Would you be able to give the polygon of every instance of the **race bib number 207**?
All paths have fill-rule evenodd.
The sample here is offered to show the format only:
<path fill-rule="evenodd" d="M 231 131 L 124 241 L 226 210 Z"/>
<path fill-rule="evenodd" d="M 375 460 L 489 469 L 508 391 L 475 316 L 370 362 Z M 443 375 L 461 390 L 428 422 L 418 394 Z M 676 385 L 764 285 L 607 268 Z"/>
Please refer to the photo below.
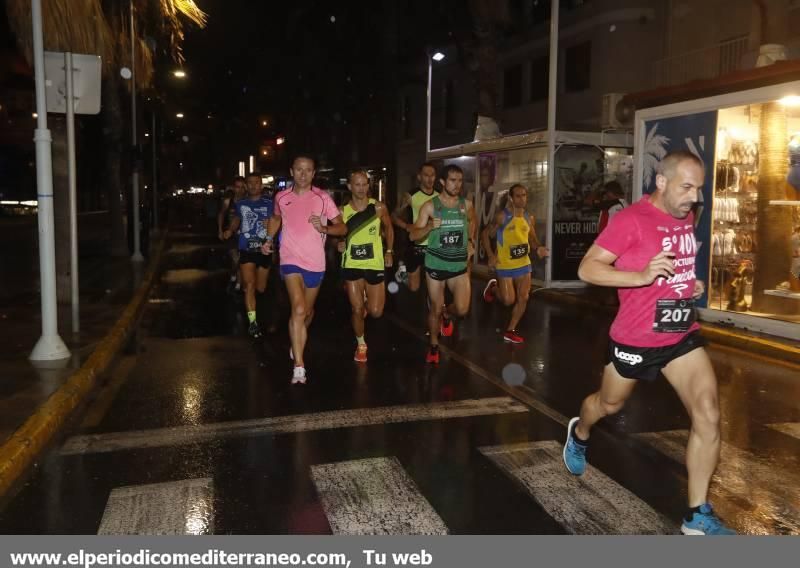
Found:
<path fill-rule="evenodd" d="M 696 313 L 693 299 L 662 299 L 657 300 L 655 314 L 655 318 L 653 324 L 653 331 L 663 333 L 686 333 L 695 321 L 696 317 Z"/>

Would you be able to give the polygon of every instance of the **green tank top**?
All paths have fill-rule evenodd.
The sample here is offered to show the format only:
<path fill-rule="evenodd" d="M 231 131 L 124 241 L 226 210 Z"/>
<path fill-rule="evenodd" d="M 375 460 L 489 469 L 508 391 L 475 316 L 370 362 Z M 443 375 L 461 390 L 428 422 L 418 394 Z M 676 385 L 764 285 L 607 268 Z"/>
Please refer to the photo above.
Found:
<path fill-rule="evenodd" d="M 375 203 L 375 199 L 369 199 L 369 205 L 362 211 L 356 211 L 349 202 L 343 208 L 343 220 L 348 228 L 345 251 L 342 258 L 342 267 L 347 268 L 384 271 L 384 256 L 380 228 L 380 219 L 377 214 Z"/>
<path fill-rule="evenodd" d="M 430 195 L 427 194 L 418 187 L 415 191 L 410 194 L 411 198 L 412 224 L 416 223 L 419 216 L 419 211 L 424 204 L 438 195 L 438 192 L 434 190 Z M 428 242 L 428 237 L 414 242 L 415 246 L 427 246 Z"/>
<path fill-rule="evenodd" d="M 466 269 L 467 263 L 468 219 L 466 209 L 466 200 L 460 196 L 455 207 L 451 208 L 444 207 L 438 194 L 433 200 L 434 216 L 442 219 L 441 227 L 434 229 L 429 233 L 425 259 L 425 268 L 453 272 L 458 272 Z"/>

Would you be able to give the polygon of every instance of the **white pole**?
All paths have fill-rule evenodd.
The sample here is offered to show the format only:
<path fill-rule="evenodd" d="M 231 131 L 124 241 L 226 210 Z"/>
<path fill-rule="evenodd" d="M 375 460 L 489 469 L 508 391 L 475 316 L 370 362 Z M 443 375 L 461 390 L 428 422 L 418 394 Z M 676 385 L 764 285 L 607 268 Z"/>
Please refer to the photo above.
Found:
<path fill-rule="evenodd" d="M 70 222 L 71 289 L 72 327 L 73 333 L 79 333 L 80 329 L 78 241 L 76 182 L 76 161 L 75 138 L 74 111 L 73 61 L 71 52 L 65 52 L 66 94 L 66 110 L 67 132 L 68 162 Z"/>
<path fill-rule="evenodd" d="M 152 154 L 152 185 L 153 207 L 153 229 L 154 233 L 158 231 L 158 208 L 157 175 L 157 159 L 156 136 L 156 116 L 155 109 L 153 109 L 152 118 L 152 130 L 151 134 Z"/>
<path fill-rule="evenodd" d="M 547 230 L 547 244 L 553 251 L 553 227 L 555 176 L 556 131 L 558 55 L 559 7 L 559 0 L 551 0 L 550 38 L 549 55 L 548 119 L 548 156 L 547 167 L 548 207 Z M 550 286 L 552 279 L 552 265 L 553 259 L 552 254 L 547 257 L 545 273 L 545 286 Z"/>
<path fill-rule="evenodd" d="M 428 155 L 431 150 L 431 112 L 432 90 L 432 58 L 429 52 L 428 55 L 428 67 L 427 90 L 427 110 L 426 133 L 426 160 L 428 159 Z"/>
<path fill-rule="evenodd" d="M 131 259 L 133 262 L 143 262 L 144 258 L 141 252 L 140 233 L 140 212 L 139 189 L 139 180 L 137 146 L 136 82 L 135 61 L 135 27 L 133 1 L 131 0 L 130 5 L 131 60 L 131 88 L 132 128 L 132 154 L 133 158 L 132 171 L 132 192 L 133 224 L 134 252 Z"/>
<path fill-rule="evenodd" d="M 32 14 L 36 108 L 38 115 L 34 139 L 35 143 L 38 210 L 38 225 L 42 326 L 42 334 L 29 357 L 34 361 L 49 361 L 70 358 L 71 353 L 58 334 L 57 318 L 53 201 L 51 146 L 51 134 L 47 127 L 47 112 L 45 92 L 44 57 L 41 0 L 31 0 Z"/>

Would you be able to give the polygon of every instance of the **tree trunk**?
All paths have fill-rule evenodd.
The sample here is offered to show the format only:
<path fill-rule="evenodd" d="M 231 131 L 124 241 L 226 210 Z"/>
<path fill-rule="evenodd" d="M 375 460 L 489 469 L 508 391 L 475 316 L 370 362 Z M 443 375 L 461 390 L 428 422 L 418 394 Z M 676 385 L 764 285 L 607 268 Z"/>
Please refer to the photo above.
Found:
<path fill-rule="evenodd" d="M 110 73 L 104 80 L 102 85 L 103 109 L 103 131 L 105 143 L 105 179 L 109 211 L 111 256 L 128 256 L 129 252 L 126 239 L 125 222 L 123 215 L 123 169 L 122 165 L 124 124 L 121 105 L 121 90 L 118 79 Z"/>
<path fill-rule="evenodd" d="M 754 276 L 752 309 L 756 311 L 777 314 L 785 313 L 791 300 L 763 294 L 764 290 L 775 289 L 777 285 L 789 279 L 789 271 L 791 263 L 791 253 L 792 213 L 789 207 L 770 205 L 770 200 L 786 200 L 786 178 L 788 167 L 788 136 L 786 110 L 780 102 L 762 104 L 760 124 L 759 168 L 756 245 L 759 253 Z"/>

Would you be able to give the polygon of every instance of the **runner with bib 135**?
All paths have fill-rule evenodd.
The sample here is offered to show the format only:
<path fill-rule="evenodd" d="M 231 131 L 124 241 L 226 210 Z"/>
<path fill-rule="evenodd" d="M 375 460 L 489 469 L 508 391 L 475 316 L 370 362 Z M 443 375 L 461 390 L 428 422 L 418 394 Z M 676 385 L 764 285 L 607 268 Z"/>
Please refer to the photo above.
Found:
<path fill-rule="evenodd" d="M 687 151 L 676 151 L 667 155 L 659 165 L 655 192 L 615 215 L 584 257 L 579 270 L 579 277 L 588 283 L 619 288 L 620 308 L 610 330 L 608 361 L 599 391 L 584 399 L 579 416 L 569 421 L 563 455 L 565 466 L 574 475 L 584 474 L 591 427 L 600 419 L 621 410 L 639 380 L 654 381 L 663 373 L 687 409 L 691 422 L 686 457 L 688 476 L 688 508 L 681 527 L 682 533 L 692 535 L 718 535 L 735 534 L 715 514 L 707 500 L 709 485 L 719 459 L 720 443 L 720 415 L 717 392 L 717 381 L 695 319 L 694 301 L 704 294 L 704 284 L 696 279 L 695 267 L 697 248 L 692 210 L 699 198 L 705 175 L 704 165 L 697 156 Z"/>

